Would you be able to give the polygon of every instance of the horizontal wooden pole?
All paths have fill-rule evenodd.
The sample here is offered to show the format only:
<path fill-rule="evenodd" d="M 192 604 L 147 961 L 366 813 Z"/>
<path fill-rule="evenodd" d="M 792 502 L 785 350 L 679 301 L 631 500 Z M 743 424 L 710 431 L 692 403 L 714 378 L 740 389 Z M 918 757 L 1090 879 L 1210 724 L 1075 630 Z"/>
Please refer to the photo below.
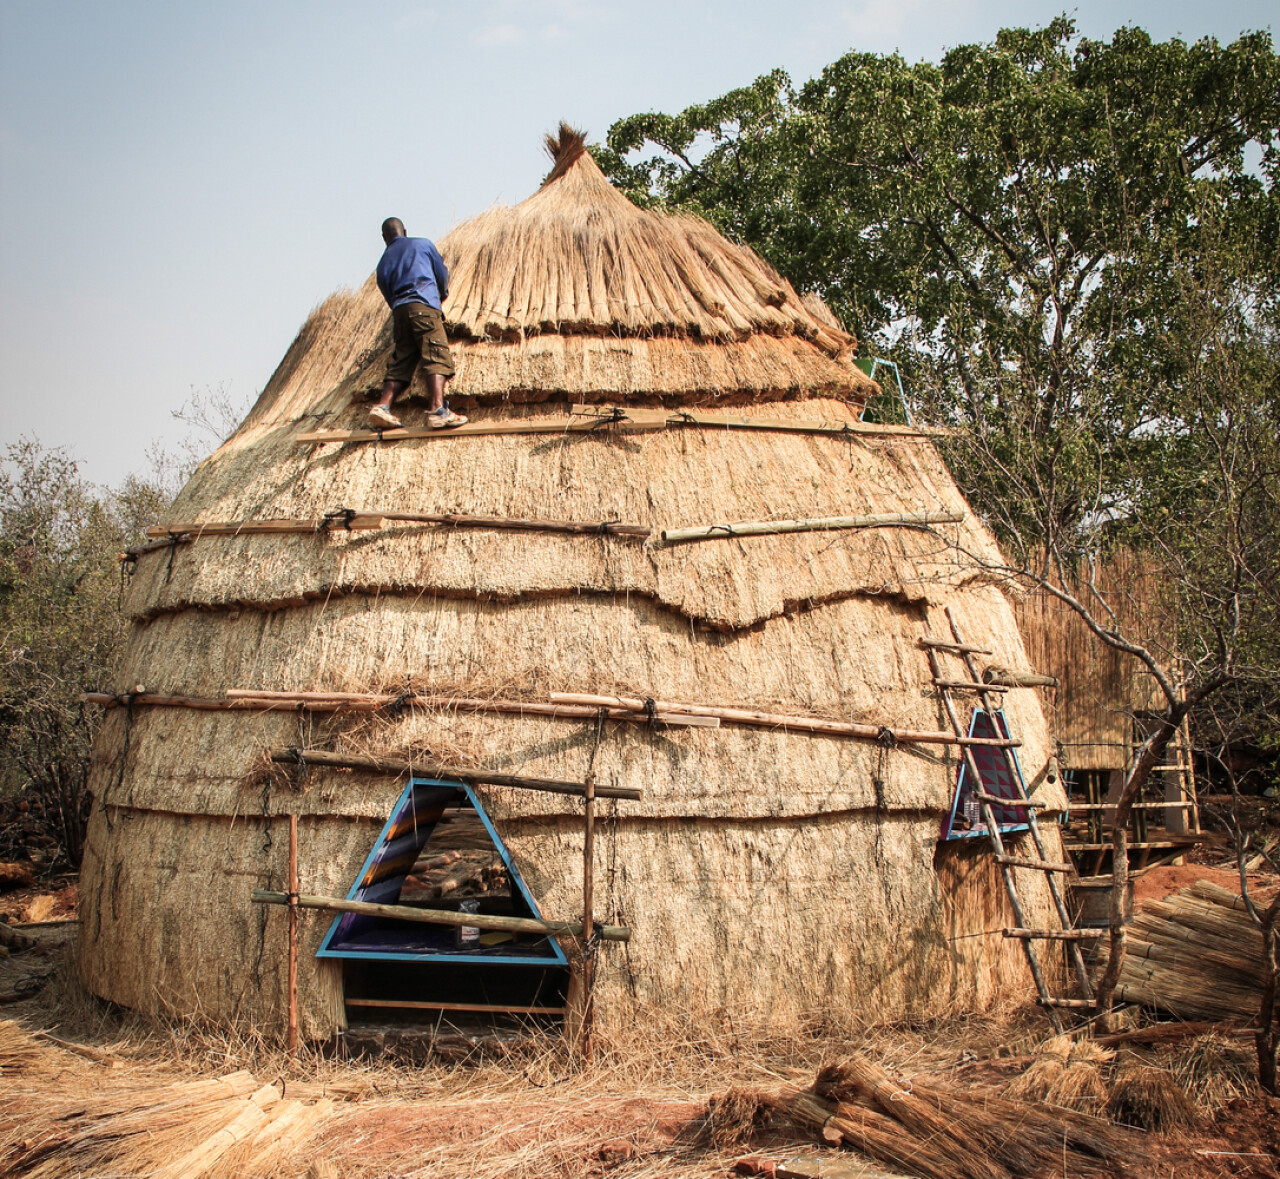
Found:
<path fill-rule="evenodd" d="M 1047 997 L 1037 997 L 1037 1004 L 1043 1007 L 1077 1010 L 1090 1010 L 1097 1007 L 1097 1001 L 1093 999 L 1066 999 Z"/>
<path fill-rule="evenodd" d="M 727 723 L 756 727 L 777 728 L 867 739 L 881 739 L 887 732 L 896 742 L 917 743 L 954 744 L 955 736 L 942 731 L 894 729 L 879 726 L 829 720 L 824 718 L 778 714 L 717 706 L 653 700 L 653 708 L 668 713 L 715 717 Z M 552 702 L 569 706 L 582 706 L 590 708 L 625 709 L 642 718 L 650 702 L 638 697 L 602 696 L 579 693 L 551 693 Z"/>
<path fill-rule="evenodd" d="M 197 710 L 216 711 L 230 710 L 233 705 L 232 701 L 153 693 L 126 693 L 118 695 L 96 692 L 85 692 L 80 698 L 82 702 L 101 706 L 108 709 L 133 705 L 142 705 L 164 707 L 183 707 Z"/>
<path fill-rule="evenodd" d="M 1063 941 L 1095 940 L 1108 936 L 1109 931 L 1101 929 L 1052 929 L 1038 930 L 1022 928 L 1007 928 L 1001 931 L 1005 938 Z"/>
<path fill-rule="evenodd" d="M 585 795 L 585 783 L 537 778 L 488 771 L 472 768 L 357 755 L 310 749 L 289 748 L 272 750 L 270 757 L 274 763 L 297 764 L 301 758 L 307 765 L 358 769 L 391 774 L 411 774 L 422 777 L 461 781 L 470 784 L 493 785 L 580 797 Z M 635 788 L 594 784 L 595 797 L 639 801 L 642 797 L 642 790 Z"/>
<path fill-rule="evenodd" d="M 1025 857 L 1012 856 L 998 853 L 994 858 L 1000 864 L 1015 867 L 1058 873 L 1073 873 L 1077 870 L 1073 864 L 1043 861 Z"/>
<path fill-rule="evenodd" d="M 369 429 L 307 431 L 294 436 L 299 444 L 391 442 L 412 439 L 444 440 L 487 435 L 503 435 L 654 431 L 680 427 L 697 427 L 841 436 L 888 436 L 918 438 L 951 433 L 948 429 L 892 425 L 881 425 L 836 419 L 776 419 L 704 413 L 694 411 L 576 405 L 571 415 L 537 419 L 478 420 L 450 430 L 411 426 L 377 431 Z"/>
<path fill-rule="evenodd" d="M 457 912 L 449 910 L 423 909 L 411 906 L 370 903 L 316 895 L 298 895 L 297 900 L 298 907 L 317 909 L 426 924 L 437 924 L 518 933 L 535 933 L 559 937 L 582 936 L 582 923 L 551 921 L 486 914 Z M 602 940 L 626 942 L 630 940 L 631 932 L 628 928 L 594 924 L 594 930 Z M 254 890 L 250 898 L 254 903 L 288 905 L 290 900 L 286 893 L 266 890 Z"/>
<path fill-rule="evenodd" d="M 433 1002 L 417 1000 L 394 1000 L 355 998 L 347 997 L 344 1004 L 349 1007 L 387 1009 L 428 1010 L 482 1013 L 531 1014 L 561 1015 L 565 1014 L 566 1007 L 525 1006 L 494 1004 L 475 1004 L 448 1002 Z"/>
<path fill-rule="evenodd" d="M 1008 687 L 1041 687 L 1058 688 L 1060 684 L 1057 677 L 1032 672 L 1000 667 L 988 667 L 983 674 L 984 684 Z"/>
<path fill-rule="evenodd" d="M 975 791 L 973 795 L 978 801 L 987 803 L 993 806 L 1000 806 L 1012 809 L 1029 809 L 1044 810 L 1051 809 L 1049 804 L 1037 800 L 1016 798 L 1011 799 L 982 792 Z"/>
<path fill-rule="evenodd" d="M 872 529 L 886 527 L 927 527 L 937 524 L 962 522 L 964 513 L 947 511 L 927 512 L 898 513 L 704 525 L 695 527 L 661 530 L 661 539 L 667 545 L 717 539 L 817 531 Z"/>
<path fill-rule="evenodd" d="M 1002 693 L 1006 691 L 1006 687 L 990 685 L 984 682 L 939 680 L 934 682 L 936 687 L 953 691 L 964 691 Z"/>
<path fill-rule="evenodd" d="M 921 639 L 920 643 L 922 647 L 946 651 L 957 654 L 976 654 L 988 656 L 994 654 L 991 650 L 974 646 L 965 645 L 950 641 L 940 640 L 926 637 Z"/>
<path fill-rule="evenodd" d="M 119 554 L 119 561 L 135 561 L 139 557 L 148 553 L 172 548 L 177 545 L 189 543 L 192 538 L 188 535 L 180 535 L 178 536 L 167 536 L 128 548 Z"/>
<path fill-rule="evenodd" d="M 388 521 L 397 522 L 428 523 L 460 527 L 490 528 L 502 530 L 540 531 L 595 535 L 612 535 L 647 538 L 653 530 L 646 525 L 607 521 L 597 523 L 542 519 L 522 519 L 497 516 L 453 513 L 439 514 L 388 511 L 381 514 Z"/>
<path fill-rule="evenodd" d="M 761 430 L 775 432 L 813 434 L 918 437 L 952 432 L 944 428 L 876 424 L 842 419 L 781 419 L 699 412 L 695 410 L 672 410 L 663 412 L 666 426 L 693 426 L 717 428 L 728 430 Z M 572 407 L 575 414 L 597 414 L 603 417 L 614 411 L 610 407 L 579 404 Z"/>
<path fill-rule="evenodd" d="M 646 724 L 651 718 L 645 701 L 638 698 L 595 696 L 584 694 L 553 693 L 551 702 L 407 694 L 403 695 L 325 692 L 276 692 L 231 689 L 224 700 L 142 694 L 119 698 L 108 693 L 86 693 L 81 700 L 111 708 L 124 703 L 217 710 L 333 712 L 373 712 L 393 705 L 422 706 L 436 709 L 592 720 L 602 714 L 607 719 Z M 653 719 L 663 725 L 714 728 L 723 723 L 867 740 L 891 740 L 896 743 L 981 746 L 1018 748 L 1021 741 L 997 738 L 959 738 L 945 731 L 904 729 L 831 720 L 818 717 L 777 714 L 738 709 L 655 701 Z M 1030 805 L 1026 803 L 999 800 L 1005 805 Z"/>
<path fill-rule="evenodd" d="M 361 531 L 376 530 L 383 527 L 383 516 L 358 512 L 348 520 L 339 516 L 297 519 L 268 519 L 225 522 L 184 523 L 147 527 L 146 536 L 157 538 L 192 537 L 219 535 L 244 535 L 286 533 L 312 533 L 334 531 Z"/>
<path fill-rule="evenodd" d="M 312 431 L 298 434 L 295 440 L 299 443 L 360 443 L 431 439 L 439 440 L 483 436 L 606 432 L 606 427 L 611 430 L 626 432 L 661 430 L 666 426 L 665 415 L 643 417 L 629 412 L 624 416 L 603 421 L 599 417 L 562 416 L 540 419 L 511 419 L 476 421 L 450 429 L 411 426 L 377 431 L 367 429 Z"/>
<path fill-rule="evenodd" d="M 642 721 L 649 718 L 636 716 L 629 710 L 519 701 L 496 698 L 469 698 L 408 694 L 403 695 L 351 693 L 294 693 L 231 689 L 227 694 L 235 707 L 268 711 L 302 709 L 306 711 L 376 711 L 389 705 L 422 706 L 463 711 L 488 711 L 511 714 L 594 719 L 603 711 L 607 719 Z M 719 718 L 658 710 L 653 718 L 656 722 L 670 726 L 719 728 Z"/>

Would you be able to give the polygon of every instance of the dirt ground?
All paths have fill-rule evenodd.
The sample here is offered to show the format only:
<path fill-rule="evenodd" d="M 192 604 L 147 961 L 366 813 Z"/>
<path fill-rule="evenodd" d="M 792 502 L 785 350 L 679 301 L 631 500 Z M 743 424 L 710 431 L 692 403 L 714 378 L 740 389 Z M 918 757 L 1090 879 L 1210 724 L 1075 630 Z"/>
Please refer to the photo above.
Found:
<path fill-rule="evenodd" d="M 782 1121 L 718 1144 L 708 1137 L 708 1104 L 731 1088 L 770 1092 L 810 1085 L 820 1065 L 858 1051 L 910 1084 L 936 1084 L 974 1095 L 1000 1095 L 1040 1060 L 1048 1030 L 1040 1016 L 1023 1010 L 959 1019 L 944 1025 L 855 1029 L 830 1022 L 787 1040 L 724 1023 L 604 1031 L 591 1067 L 569 1060 L 558 1041 L 534 1042 L 505 1058 L 419 1065 L 338 1061 L 313 1051 L 290 1061 L 273 1042 L 178 1022 L 160 1025 L 110 1009 L 77 990 L 69 962 L 74 936 L 74 886 L 0 894 L 0 918 L 34 943 L 0 958 L 0 1018 L 58 1039 L 40 1039 L 45 1063 L 29 1076 L 0 1062 L 0 1176 L 35 1174 L 22 1160 L 45 1127 L 66 1118 L 68 1093 L 86 1108 L 158 1086 L 249 1069 L 256 1085 L 274 1082 L 288 1100 L 336 1102 L 298 1153 L 263 1170 L 237 1163 L 236 1179 L 399 1179 L 416 1176 L 614 1177 L 628 1179 L 756 1174 L 831 1179 L 882 1179 L 896 1172 L 848 1150 L 826 1148 L 815 1134 Z M 1265 1097 L 1253 1082 L 1252 1039 L 1220 1032 L 1160 1047 L 1132 1044 L 1097 1066 L 1104 1080 L 1128 1062 L 1165 1070 L 1195 1100 L 1196 1124 L 1157 1132 L 1133 1131 L 1133 1151 L 1121 1173 L 1140 1179 L 1218 1179 L 1225 1176 L 1280 1177 L 1280 1100 Z M 1205 878 L 1231 887 L 1235 874 L 1195 866 L 1155 870 L 1139 886 L 1139 903 Z M 233 1175 L 215 1168 L 208 1179 Z"/>

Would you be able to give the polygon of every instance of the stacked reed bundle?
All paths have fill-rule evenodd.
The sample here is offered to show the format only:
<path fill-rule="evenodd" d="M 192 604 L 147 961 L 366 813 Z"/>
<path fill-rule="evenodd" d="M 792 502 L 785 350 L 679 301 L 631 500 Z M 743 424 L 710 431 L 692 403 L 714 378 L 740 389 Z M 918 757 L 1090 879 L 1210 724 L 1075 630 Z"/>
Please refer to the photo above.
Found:
<path fill-rule="evenodd" d="M 1153 1006 L 1185 1020 L 1253 1021 L 1259 1013 L 1264 979 L 1261 932 L 1251 919 L 1239 895 L 1207 881 L 1199 881 L 1171 898 L 1146 903 L 1129 927 L 1127 953 L 1116 991 L 1116 1000 Z M 1104 961 L 1108 950 L 1104 942 L 1101 953 Z"/>
<path fill-rule="evenodd" d="M 1116 1054 L 1088 1039 L 1073 1040 L 1069 1035 L 1054 1036 L 1040 1047 L 1032 1064 L 1006 1087 L 1003 1095 L 1010 1100 L 1038 1102 L 1099 1115 L 1106 1108 L 1109 1097 L 1101 1066 L 1111 1061 Z"/>
<path fill-rule="evenodd" d="M 263 1179 L 280 1174 L 301 1172 L 307 1164 L 302 1151 L 332 1110 L 332 1102 L 284 1100 L 275 1085 L 259 1086 L 249 1072 L 239 1071 L 219 1078 L 143 1087 L 125 1084 L 106 1089 L 97 1078 L 81 1078 L 82 1084 L 71 1083 L 64 1065 L 53 1093 L 9 1084 L 0 1100 L 0 1173 L 22 1179 L 61 1179 L 68 1175 L 146 1175 L 156 1179 Z M 53 1074 L 58 1054 L 12 1022 L 0 1023 L 0 1064 L 6 1078 Z"/>
<path fill-rule="evenodd" d="M 1115 1176 L 1127 1173 L 1122 1158 L 1134 1148 L 1131 1134 L 1099 1119 L 1069 1110 L 964 1093 L 919 1082 L 898 1083 L 883 1069 L 856 1055 L 821 1070 L 812 1089 L 756 1096 L 754 1110 L 741 1092 L 728 1094 L 715 1108 L 731 1110 L 743 1128 L 762 1122 L 761 1108 L 818 1131 L 825 1143 L 848 1146 L 921 1179 L 1008 1179 L 1065 1173 L 1078 1176 Z M 713 1135 L 725 1141 L 727 1127 L 713 1125 Z"/>

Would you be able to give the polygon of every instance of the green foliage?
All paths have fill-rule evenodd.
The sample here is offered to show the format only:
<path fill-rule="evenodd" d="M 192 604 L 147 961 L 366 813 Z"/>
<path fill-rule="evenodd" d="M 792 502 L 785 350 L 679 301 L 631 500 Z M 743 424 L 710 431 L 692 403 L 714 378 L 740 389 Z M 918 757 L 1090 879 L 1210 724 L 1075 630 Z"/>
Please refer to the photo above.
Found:
<path fill-rule="evenodd" d="M 1149 653 L 1168 670 L 1176 649 L 1193 688 L 1280 668 L 1276 622 L 1276 334 L 1280 261 L 1280 65 L 1267 34 L 1251 32 L 1233 43 L 1154 41 L 1139 28 L 1121 28 L 1109 42 L 1080 39 L 1065 16 L 1040 29 L 1003 29 L 992 43 L 956 47 L 938 64 L 864 53 L 848 53 L 798 90 L 782 71 L 677 115 L 640 114 L 615 123 L 596 159 L 632 199 L 697 212 L 763 255 L 802 290 L 816 290 L 876 353 L 893 355 L 925 420 L 960 427 L 946 454 L 962 488 L 1001 538 L 1011 568 L 1072 585 L 1109 544 L 1139 544 L 1171 585 L 1168 620 Z M 1080 605 L 1096 613 L 1102 641 L 1121 639 L 1104 603 L 1083 594 Z M 629 163 L 649 143 L 658 153 Z"/>
<path fill-rule="evenodd" d="M 165 495 L 144 481 L 129 479 L 118 491 L 101 494 L 80 477 L 75 462 L 63 453 L 26 440 L 8 448 L 0 468 L 0 758 L 4 767 L 3 791 L 25 790 L 46 818 L 57 815 L 51 833 L 64 860 L 78 864 L 91 747 L 98 712 L 79 703 L 80 693 L 112 683 L 128 624 L 117 607 L 121 584 L 118 556 L 164 508 Z"/>
<path fill-rule="evenodd" d="M 1234 44 L 1154 42 L 1141 29 L 1121 29 L 1109 43 L 1074 39 L 1073 24 L 1063 17 L 1042 30 L 1002 30 L 993 44 L 958 46 L 938 65 L 850 52 L 797 91 L 781 70 L 680 115 L 641 114 L 616 122 L 596 159 L 632 199 L 695 211 L 760 252 L 801 289 L 818 291 L 849 326 L 880 350 L 892 349 L 933 419 L 986 430 L 990 449 L 1026 473 L 1041 506 L 1017 512 L 976 469 L 961 473 L 978 506 L 1015 536 L 1045 524 L 1068 534 L 1122 502 L 1125 480 L 1110 480 L 1111 460 L 1142 450 L 1155 411 L 1148 393 L 1173 359 L 1150 344 L 1166 330 L 1170 266 L 1194 247 L 1204 211 L 1215 210 L 1229 235 L 1253 240 L 1274 258 L 1280 239 L 1274 180 L 1280 167 L 1280 70 L 1266 34 L 1250 34 Z M 632 165 L 625 158 L 648 143 L 660 151 Z M 1248 167 L 1248 144 L 1261 158 Z"/>

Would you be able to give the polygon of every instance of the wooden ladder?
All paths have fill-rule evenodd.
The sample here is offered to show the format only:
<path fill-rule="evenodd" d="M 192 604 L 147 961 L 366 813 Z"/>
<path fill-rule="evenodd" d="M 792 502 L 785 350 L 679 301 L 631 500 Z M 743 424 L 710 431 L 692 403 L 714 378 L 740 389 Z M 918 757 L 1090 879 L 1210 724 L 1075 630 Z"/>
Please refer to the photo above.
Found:
<path fill-rule="evenodd" d="M 957 692 L 976 694 L 984 711 L 993 719 L 1003 703 L 1002 694 L 1009 689 L 983 683 L 974 655 L 993 653 L 966 643 L 950 606 L 945 611 L 952 635 L 951 640 L 935 639 L 927 634 L 921 641 L 927 652 L 933 680 L 962 753 L 974 796 L 980 805 L 988 841 L 1001 873 L 1017 927 L 1003 930 L 1004 936 L 1020 940 L 1038 992 L 1038 1004 L 1044 1008 L 1056 1032 L 1064 1030 L 1057 1009 L 1092 1010 L 1096 1005 L 1080 945 L 1082 940 L 1103 936 L 1103 931 L 1074 929 L 1056 875 L 1073 871 L 1072 864 L 1048 861 L 1035 813 L 1038 803 L 1028 797 L 1013 749 L 1018 743 L 1006 729 L 1007 739 L 997 742 L 971 739 L 962 725 L 953 695 Z M 1055 930 L 1029 928 L 1017 889 L 1015 874 L 1015 868 L 1043 871 L 1062 927 Z M 1035 946 L 1037 940 L 1060 941 L 1065 945 L 1083 995 L 1081 999 L 1057 998 L 1050 993 Z M 988 792 L 973 751 L 977 743 L 998 746 L 1005 760 L 1017 802 Z M 995 815 L 994 806 L 1023 808 L 1035 855 L 1021 858 L 1007 853 Z M 945 654 L 963 661 L 966 679 L 950 678 L 943 673 L 941 658 Z"/>

